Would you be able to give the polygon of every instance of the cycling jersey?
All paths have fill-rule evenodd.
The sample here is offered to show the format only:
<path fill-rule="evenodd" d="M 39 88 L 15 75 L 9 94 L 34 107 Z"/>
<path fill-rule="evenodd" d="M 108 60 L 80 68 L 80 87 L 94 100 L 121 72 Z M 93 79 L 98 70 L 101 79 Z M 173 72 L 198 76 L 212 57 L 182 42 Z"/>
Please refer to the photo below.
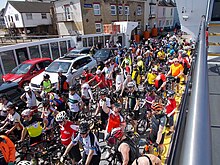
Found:
<path fill-rule="evenodd" d="M 73 122 L 71 121 L 67 121 L 65 125 L 64 123 L 64 125 L 60 127 L 61 143 L 66 146 L 68 146 L 72 139 L 73 141 L 74 137 L 76 137 L 76 134 L 78 130 L 78 126 L 73 124 Z"/>
<path fill-rule="evenodd" d="M 51 91 L 52 90 L 51 86 L 52 87 L 51 81 L 49 80 L 47 81 L 43 80 L 41 84 L 43 87 L 45 92 L 47 92 L 47 93 Z"/>
<path fill-rule="evenodd" d="M 176 77 L 177 76 L 181 73 L 184 69 L 182 65 L 183 64 L 177 64 L 179 65 L 172 64 L 170 68 L 171 70 L 172 76 Z"/>
<path fill-rule="evenodd" d="M 103 74 L 102 73 L 100 77 L 97 75 L 94 77 L 97 83 L 99 83 L 101 81 L 103 82 L 99 84 L 99 86 L 101 89 L 106 87 L 106 85 L 105 78 Z"/>
<path fill-rule="evenodd" d="M 165 52 L 161 51 L 160 50 L 157 54 L 157 56 L 159 59 L 160 60 L 165 60 L 166 56 L 165 57 Z"/>
<path fill-rule="evenodd" d="M 69 93 L 69 97 L 68 102 L 70 110 L 70 111 L 75 112 L 79 112 L 80 111 L 79 106 L 79 102 L 81 102 L 81 97 L 76 93 L 73 94 L 73 95 Z"/>
<path fill-rule="evenodd" d="M 147 74 L 147 78 L 148 84 L 153 85 L 155 84 L 155 80 L 157 76 L 155 73 L 148 72 L 150 73 Z"/>
<path fill-rule="evenodd" d="M 93 150 L 94 151 L 93 155 L 100 155 L 101 153 L 101 151 L 99 143 L 95 134 L 90 131 L 86 137 L 84 138 L 83 139 L 79 133 L 74 140 L 71 142 L 75 145 L 79 142 L 81 143 L 84 149 L 85 154 L 88 155 L 90 150 Z"/>
<path fill-rule="evenodd" d="M 116 84 L 116 91 L 120 91 L 122 89 L 122 85 L 124 81 L 124 78 L 122 74 L 118 74 L 117 76 L 116 74 L 115 86 Z"/>
<path fill-rule="evenodd" d="M 113 79 L 113 77 L 111 73 L 113 70 L 113 68 L 108 67 L 104 67 L 102 71 L 102 74 L 104 71 L 105 75 L 105 79 L 107 80 L 108 79 Z"/>
<path fill-rule="evenodd" d="M 144 64 L 142 60 L 139 60 L 137 63 L 138 68 L 140 72 L 144 71 Z"/>
<path fill-rule="evenodd" d="M 174 99 L 170 99 L 169 97 L 168 102 L 168 103 L 166 107 L 166 113 L 168 114 L 172 112 L 176 107 L 176 101 L 174 97 Z M 174 112 L 173 115 L 175 114 Z"/>
<path fill-rule="evenodd" d="M 141 76 L 139 70 L 133 70 L 132 73 L 132 80 L 134 80 L 138 86 L 141 82 Z"/>
<path fill-rule="evenodd" d="M 156 77 L 155 82 L 155 86 L 158 90 L 163 83 L 164 82 L 166 82 L 166 78 L 164 74 L 161 73 Z"/>
<path fill-rule="evenodd" d="M 13 103 L 9 101 L 6 102 L 8 103 L 3 104 L 5 103 L 0 103 L 0 109 L 1 113 L 0 111 L 0 116 L 6 117 L 8 113 L 7 112 L 7 106 L 11 105 Z"/>
<path fill-rule="evenodd" d="M 134 110 L 136 103 L 136 101 L 139 97 L 139 93 L 136 91 L 132 92 L 129 92 L 128 95 L 128 107 L 130 110 Z"/>
<path fill-rule="evenodd" d="M 106 129 L 107 129 L 107 133 L 111 133 L 112 129 L 115 128 L 116 128 L 120 127 L 121 123 L 125 122 L 124 121 L 123 117 L 119 114 L 119 115 L 116 116 L 114 111 L 110 110 L 108 116 L 109 114 L 108 123 Z"/>
<path fill-rule="evenodd" d="M 93 74 L 91 73 L 84 72 L 82 75 L 86 77 L 85 81 L 88 82 L 93 76 Z"/>
<path fill-rule="evenodd" d="M 30 137 L 39 137 L 37 136 L 41 135 L 43 129 L 41 125 L 41 123 L 43 119 L 39 118 L 34 117 L 36 116 L 32 116 L 31 120 L 27 121 L 25 121 L 24 120 L 23 125 L 27 130 L 28 132 Z"/>
<path fill-rule="evenodd" d="M 156 136 L 157 136 L 158 130 L 159 132 L 159 127 L 160 125 L 164 127 L 163 133 L 165 131 L 166 119 L 166 118 L 165 114 L 161 114 L 159 115 L 153 115 L 151 119 L 151 133 Z"/>

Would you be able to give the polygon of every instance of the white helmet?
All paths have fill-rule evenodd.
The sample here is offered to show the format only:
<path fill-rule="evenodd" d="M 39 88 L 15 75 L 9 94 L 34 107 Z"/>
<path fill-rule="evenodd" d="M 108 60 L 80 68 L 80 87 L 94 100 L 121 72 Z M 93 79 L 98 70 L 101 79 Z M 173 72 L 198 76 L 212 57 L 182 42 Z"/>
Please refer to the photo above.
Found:
<path fill-rule="evenodd" d="M 142 58 L 142 56 L 137 56 L 137 60 L 143 59 Z"/>
<path fill-rule="evenodd" d="M 16 164 L 19 165 L 32 165 L 32 162 L 31 161 L 23 160 L 18 163 Z"/>
<path fill-rule="evenodd" d="M 25 86 L 24 89 L 25 93 L 26 92 L 30 90 L 30 86 Z"/>
<path fill-rule="evenodd" d="M 67 119 L 67 115 L 65 111 L 63 111 L 59 112 L 56 116 L 56 120 L 57 122 L 62 121 L 65 119 Z"/>
<path fill-rule="evenodd" d="M 134 87 L 135 86 L 134 82 L 129 82 L 127 85 L 128 88 Z"/>
<path fill-rule="evenodd" d="M 31 114 L 31 110 L 29 109 L 24 109 L 26 110 L 22 111 L 21 115 L 24 116 L 29 116 Z"/>

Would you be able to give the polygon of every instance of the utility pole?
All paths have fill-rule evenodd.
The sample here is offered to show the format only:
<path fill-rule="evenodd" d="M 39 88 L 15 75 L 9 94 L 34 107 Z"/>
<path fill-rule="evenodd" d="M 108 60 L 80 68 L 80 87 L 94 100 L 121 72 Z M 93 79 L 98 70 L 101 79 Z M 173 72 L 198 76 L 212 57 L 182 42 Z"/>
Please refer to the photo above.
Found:
<path fill-rule="evenodd" d="M 116 11 L 117 21 L 119 21 L 119 17 L 118 8 L 118 0 L 116 0 Z"/>

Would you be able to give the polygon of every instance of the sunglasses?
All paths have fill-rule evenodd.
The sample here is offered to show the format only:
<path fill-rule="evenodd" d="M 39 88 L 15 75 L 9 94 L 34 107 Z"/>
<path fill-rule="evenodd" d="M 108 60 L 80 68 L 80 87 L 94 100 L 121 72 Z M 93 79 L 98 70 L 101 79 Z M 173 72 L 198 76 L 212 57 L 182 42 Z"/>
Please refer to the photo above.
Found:
<path fill-rule="evenodd" d="M 88 133 L 80 133 L 80 135 L 86 135 Z"/>

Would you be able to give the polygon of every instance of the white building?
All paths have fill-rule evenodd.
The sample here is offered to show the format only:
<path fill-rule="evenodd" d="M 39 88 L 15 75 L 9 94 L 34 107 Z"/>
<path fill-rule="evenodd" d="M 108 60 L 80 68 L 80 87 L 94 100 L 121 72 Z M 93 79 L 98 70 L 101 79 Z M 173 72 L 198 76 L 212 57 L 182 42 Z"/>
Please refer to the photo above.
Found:
<path fill-rule="evenodd" d="M 158 7 L 157 20 L 157 27 L 162 28 L 173 28 L 174 26 L 174 11 L 176 7 L 175 3 L 172 2 L 174 1 L 168 0 L 161 0 L 163 1 L 159 1 Z"/>
<path fill-rule="evenodd" d="M 51 24 L 52 25 L 50 13 L 50 8 L 52 4 L 48 3 L 38 2 L 18 1 L 8 1 L 5 8 L 4 17 L 5 23 L 7 28 L 10 29 L 14 29 L 18 35 L 18 33 L 23 34 L 21 33 L 28 34 L 46 34 L 51 33 L 51 31 L 53 31 Z"/>

